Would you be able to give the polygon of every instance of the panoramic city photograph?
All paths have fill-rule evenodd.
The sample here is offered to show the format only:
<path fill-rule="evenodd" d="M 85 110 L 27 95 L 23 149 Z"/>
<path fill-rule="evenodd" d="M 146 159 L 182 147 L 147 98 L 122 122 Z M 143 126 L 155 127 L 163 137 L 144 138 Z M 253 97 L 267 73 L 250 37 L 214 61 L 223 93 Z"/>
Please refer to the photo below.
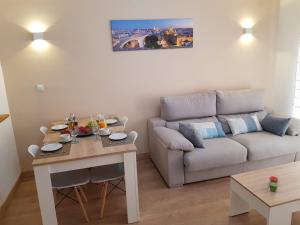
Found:
<path fill-rule="evenodd" d="M 158 20 L 111 20 L 113 50 L 116 51 L 144 50 L 159 49 L 189 48 L 193 48 L 193 24 L 192 19 L 162 19 Z"/>

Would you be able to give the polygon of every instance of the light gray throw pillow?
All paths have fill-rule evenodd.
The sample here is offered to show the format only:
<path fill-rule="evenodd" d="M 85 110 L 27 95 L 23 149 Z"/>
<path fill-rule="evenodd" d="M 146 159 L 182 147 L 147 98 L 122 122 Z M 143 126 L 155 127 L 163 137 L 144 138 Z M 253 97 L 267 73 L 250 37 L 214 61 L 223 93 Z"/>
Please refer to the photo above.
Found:
<path fill-rule="evenodd" d="M 213 117 L 209 117 L 198 119 L 179 120 L 177 121 L 166 122 L 166 127 L 172 129 L 179 130 L 179 124 L 182 123 L 193 123 L 210 122 L 218 122 L 218 120 L 214 115 Z"/>
<path fill-rule="evenodd" d="M 295 118 L 292 118 L 290 124 L 289 128 L 288 129 L 286 134 L 292 136 L 299 136 L 300 134 L 300 120 Z"/>

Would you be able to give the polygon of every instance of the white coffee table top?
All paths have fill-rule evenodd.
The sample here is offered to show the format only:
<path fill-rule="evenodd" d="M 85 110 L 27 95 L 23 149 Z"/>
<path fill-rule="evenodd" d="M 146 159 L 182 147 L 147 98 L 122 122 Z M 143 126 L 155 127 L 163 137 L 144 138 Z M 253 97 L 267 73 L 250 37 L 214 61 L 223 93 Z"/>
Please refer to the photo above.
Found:
<path fill-rule="evenodd" d="M 287 164 L 283 165 L 244 173 L 232 176 L 232 180 L 233 179 L 262 201 L 270 207 L 272 207 L 294 201 L 300 200 L 300 162 L 294 162 Z M 269 191 L 269 176 L 277 176 L 279 180 L 278 185 L 278 189 L 275 193 Z"/>

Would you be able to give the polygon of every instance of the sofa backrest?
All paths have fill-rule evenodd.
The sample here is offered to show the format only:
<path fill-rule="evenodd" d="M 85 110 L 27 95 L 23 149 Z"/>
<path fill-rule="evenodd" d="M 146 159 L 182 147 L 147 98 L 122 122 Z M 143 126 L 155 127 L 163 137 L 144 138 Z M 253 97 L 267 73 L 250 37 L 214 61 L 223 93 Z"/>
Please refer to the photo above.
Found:
<path fill-rule="evenodd" d="M 208 117 L 215 116 L 217 111 L 216 110 L 216 91 L 209 91 L 190 95 L 181 96 L 161 97 L 161 118 L 162 118 L 168 121 L 173 121 L 177 120 L 188 119 Z"/>
<path fill-rule="evenodd" d="M 264 110 L 264 90 L 262 89 L 247 89 L 243 90 L 239 90 L 225 91 L 218 90 L 216 91 L 217 97 L 217 114 L 220 115 L 224 115 L 235 114 L 255 112 Z"/>

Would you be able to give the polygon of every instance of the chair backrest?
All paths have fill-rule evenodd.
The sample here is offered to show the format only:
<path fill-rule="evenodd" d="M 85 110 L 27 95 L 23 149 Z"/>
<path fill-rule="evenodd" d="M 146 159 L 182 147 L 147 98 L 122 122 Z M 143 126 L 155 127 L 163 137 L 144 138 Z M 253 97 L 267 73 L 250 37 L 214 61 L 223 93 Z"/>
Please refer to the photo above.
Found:
<path fill-rule="evenodd" d="M 128 135 L 128 137 L 132 139 L 133 141 L 134 144 L 138 136 L 138 133 L 135 131 L 131 131 Z"/>
<path fill-rule="evenodd" d="M 127 121 L 128 123 L 128 117 L 124 116 L 120 118 L 120 122 L 124 125 L 125 128 L 126 126 Z"/>
<path fill-rule="evenodd" d="M 33 157 L 36 157 L 37 153 L 38 153 L 39 147 L 38 145 L 30 145 L 27 150 L 29 154 Z"/>
<path fill-rule="evenodd" d="M 40 129 L 40 130 L 45 136 L 47 134 L 48 130 L 49 129 L 45 126 L 41 126 Z"/>

